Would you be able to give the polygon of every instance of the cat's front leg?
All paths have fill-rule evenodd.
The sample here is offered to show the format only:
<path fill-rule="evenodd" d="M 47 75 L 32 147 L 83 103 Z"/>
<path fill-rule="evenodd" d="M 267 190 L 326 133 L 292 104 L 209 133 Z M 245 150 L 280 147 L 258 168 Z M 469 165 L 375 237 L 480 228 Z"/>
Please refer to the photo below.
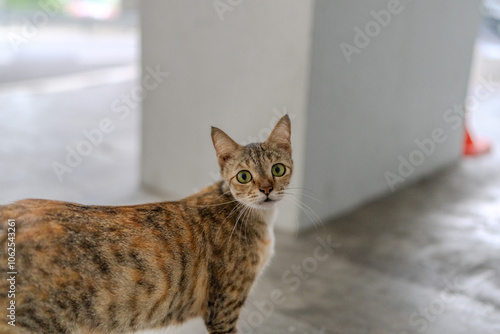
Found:
<path fill-rule="evenodd" d="M 209 334 L 237 334 L 237 323 L 245 298 L 239 298 L 235 300 L 228 300 L 222 299 L 223 303 L 209 303 L 208 312 L 204 320 Z"/>
<path fill-rule="evenodd" d="M 237 334 L 237 316 L 235 319 L 225 320 L 223 320 L 220 322 L 209 323 L 205 322 L 207 329 L 209 334 Z"/>

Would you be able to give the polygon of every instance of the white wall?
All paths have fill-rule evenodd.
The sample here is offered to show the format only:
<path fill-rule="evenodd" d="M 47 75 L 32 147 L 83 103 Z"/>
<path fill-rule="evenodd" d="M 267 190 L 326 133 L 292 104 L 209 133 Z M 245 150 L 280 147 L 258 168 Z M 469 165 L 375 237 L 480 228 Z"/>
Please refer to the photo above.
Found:
<path fill-rule="evenodd" d="M 397 173 L 400 155 L 406 158 L 418 148 L 413 140 L 430 138 L 433 129 L 442 128 L 447 138 L 404 182 L 395 186 L 407 184 L 456 161 L 460 154 L 462 131 L 453 129 L 443 118 L 445 110 L 464 101 L 478 17 L 479 0 L 401 0 L 401 13 L 393 17 L 370 42 L 347 62 L 340 46 L 342 42 L 354 45 L 355 27 L 363 28 L 374 19 L 369 11 L 387 9 L 389 0 L 358 1 L 347 0 L 209 1 L 142 1 L 143 66 L 157 66 L 171 73 L 160 87 L 150 93 L 144 102 L 142 179 L 145 185 L 167 193 L 170 199 L 185 196 L 213 181 L 218 169 L 209 134 L 210 125 L 218 126 L 242 143 L 266 131 L 275 115 L 272 110 L 287 111 L 292 117 L 296 185 L 309 189 L 324 205 L 318 205 L 307 196 L 300 197 L 324 219 L 343 213 L 368 200 L 391 191 L 383 174 L 387 172 Z M 298 210 L 286 209 L 278 224 L 280 228 L 293 232 Z M 213 3 L 233 4 L 222 16 L 222 21 Z M 313 219 L 302 213 L 299 217 L 300 228 L 310 227 Z"/>
<path fill-rule="evenodd" d="M 352 56 L 349 64 L 340 46 L 344 42 L 354 46 L 355 26 L 364 31 L 367 23 L 376 21 L 370 11 L 388 10 L 389 0 L 363 1 L 338 0 L 334 1 L 316 1 L 314 27 L 310 97 L 309 101 L 306 150 L 305 185 L 315 190 L 325 204 L 316 208 L 322 218 L 343 213 L 370 199 L 392 191 L 384 175 L 388 171 L 397 174 L 401 156 L 407 160 L 419 149 L 414 141 L 432 138 L 432 131 L 441 128 L 447 139 L 442 143 L 436 143 L 436 151 L 425 159 L 405 181 L 393 183 L 396 189 L 457 161 L 461 155 L 463 131 L 461 127 L 454 129 L 455 122 L 446 122 L 443 118 L 444 113 L 455 104 L 463 104 L 466 93 L 474 42 L 479 21 L 479 1 L 447 0 L 401 1 L 385 28 L 379 23 L 380 33 L 371 37 L 368 45 Z"/>

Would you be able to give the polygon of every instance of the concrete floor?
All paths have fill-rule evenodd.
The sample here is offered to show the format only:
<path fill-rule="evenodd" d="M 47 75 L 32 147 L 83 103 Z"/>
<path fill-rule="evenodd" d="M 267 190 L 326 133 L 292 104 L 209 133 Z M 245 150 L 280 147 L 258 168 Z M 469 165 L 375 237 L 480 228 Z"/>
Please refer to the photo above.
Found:
<path fill-rule="evenodd" d="M 325 226 L 296 238 L 278 233 L 276 256 L 254 290 L 241 319 L 242 333 L 292 333 L 303 334 L 330 333 L 411 334 L 415 333 L 486 334 L 500 333 L 500 199 L 500 156 L 498 150 L 481 157 L 464 159 L 455 166 L 413 186 L 371 203 L 348 215 L 324 224 Z M 27 87 L 0 95 L 0 204 L 28 197 L 48 198 L 96 204 L 125 204 L 161 200 L 159 196 L 140 190 L 138 178 L 139 140 L 139 111 L 135 107 L 127 118 L 120 120 L 110 107 L 122 94 L 131 91 L 136 83 L 125 78 L 121 82 L 99 86 L 99 81 L 91 78 L 78 89 L 35 93 Z M 116 127 L 87 156 L 59 181 L 51 165 L 55 161 L 63 163 L 69 149 L 77 147 L 84 137 L 82 131 L 95 129 L 104 118 L 109 118 Z M 500 147 L 500 88 L 470 115 L 475 131 L 493 140 L 496 148 Z M 199 334 L 206 333 L 200 321 L 193 321 L 179 328 L 148 333 Z M 477 74 L 494 72 L 500 63 L 500 57 L 490 56 L 479 65 Z M 46 78 L 46 85 L 62 85 L 59 78 Z M 277 289 L 283 296 L 278 304 L 270 302 Z M 321 247 L 332 242 L 329 253 Z"/>

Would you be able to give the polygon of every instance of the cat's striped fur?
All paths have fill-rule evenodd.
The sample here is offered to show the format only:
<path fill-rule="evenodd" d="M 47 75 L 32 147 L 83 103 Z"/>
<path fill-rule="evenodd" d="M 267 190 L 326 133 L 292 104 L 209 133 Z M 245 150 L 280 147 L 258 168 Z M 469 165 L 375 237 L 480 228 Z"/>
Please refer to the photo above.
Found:
<path fill-rule="evenodd" d="M 0 267 L 2 278 L 0 282 L 0 333 L 122 333 L 177 324 L 194 317 L 202 317 L 210 334 L 236 334 L 237 319 L 253 283 L 268 261 L 273 251 L 272 223 L 267 219 L 288 185 L 292 170 L 289 117 L 285 116 L 278 122 L 267 142 L 240 147 L 219 129 L 213 128 L 212 136 L 221 168 L 223 180 L 183 200 L 130 206 L 91 206 L 48 200 L 24 200 L 0 207 Z M 6 309 L 9 304 L 7 274 L 7 219 L 15 219 L 16 223 L 16 326 L 7 325 Z M 251 182 L 242 185 L 235 177 L 242 169 L 250 171 L 253 177 Z M 286 173 L 278 178 L 272 175 L 271 168 L 276 162 L 286 166 Z"/>

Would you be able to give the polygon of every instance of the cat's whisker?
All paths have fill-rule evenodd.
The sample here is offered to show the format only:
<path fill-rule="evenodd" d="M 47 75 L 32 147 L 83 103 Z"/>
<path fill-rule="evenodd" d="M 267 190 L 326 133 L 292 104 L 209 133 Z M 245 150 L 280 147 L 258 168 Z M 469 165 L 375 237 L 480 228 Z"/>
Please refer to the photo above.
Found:
<path fill-rule="evenodd" d="M 245 235 L 244 233 L 246 244 L 247 242 L 247 246 L 249 246 L 248 241 L 247 235 L 248 219 L 251 218 L 251 217 L 253 213 L 253 209 L 249 206 L 248 206 L 249 208 L 248 213 L 244 222 L 245 228 Z"/>
<path fill-rule="evenodd" d="M 217 206 L 224 205 L 231 203 L 237 202 L 238 201 L 233 198 L 232 196 L 233 200 L 221 203 L 213 204 L 197 205 L 193 204 L 194 207 L 198 207 L 200 208 Z M 223 193 L 214 200 L 214 202 L 216 202 L 222 197 L 232 192 L 229 190 Z"/>
<path fill-rule="evenodd" d="M 245 225 L 245 233 L 244 238 L 247 245 L 248 247 L 248 241 L 246 233 L 247 231 L 247 227 L 248 219 L 252 216 L 253 212 L 253 210 L 250 206 L 242 220 L 241 229 L 243 228 L 243 225 Z M 239 232 L 242 234 L 244 233 Z"/>
<path fill-rule="evenodd" d="M 287 194 L 295 196 L 303 196 L 308 198 L 314 201 L 315 201 L 320 204 L 322 204 L 324 203 L 320 200 L 314 197 L 307 194 L 301 193 L 302 194 L 297 194 L 289 192 L 284 193 Z"/>
<path fill-rule="evenodd" d="M 308 194 L 304 193 L 297 194 L 289 191 L 287 191 L 291 189 L 289 188 L 283 192 L 286 194 L 297 196 L 304 196 L 309 198 L 321 204 L 323 204 L 323 202 L 317 198 Z"/>
<path fill-rule="evenodd" d="M 193 207 L 203 208 L 208 207 L 213 207 L 217 206 L 226 205 L 232 203 L 239 202 L 236 200 L 233 200 L 225 202 L 222 203 L 206 205 L 193 205 Z"/>
<path fill-rule="evenodd" d="M 316 219 L 314 220 L 318 221 L 324 228 L 324 225 L 319 217 L 313 209 L 305 203 L 299 199 L 299 194 L 290 193 L 285 190 L 278 192 L 278 195 L 290 195 L 295 197 L 286 196 L 291 200 L 293 200 L 292 199 L 297 201 L 302 205 L 306 207 L 310 213 L 314 215 Z M 302 195 L 317 201 L 318 202 L 322 203 L 322 202 L 315 198 L 306 194 L 300 194 Z"/>
<path fill-rule="evenodd" d="M 299 215 L 296 213 L 294 213 L 294 215 L 295 219 L 293 221 L 295 225 L 295 234 L 294 238 L 297 239 L 300 228 L 299 219 Z M 298 204 L 291 201 L 290 198 L 291 197 L 286 196 L 282 198 L 283 203 L 288 206 L 294 206 L 292 207 L 298 206 Z M 301 210 L 303 210 L 302 207 Z"/>
<path fill-rule="evenodd" d="M 241 242 L 242 234 L 242 230 L 244 223 L 245 218 L 248 212 L 248 211 L 245 206 L 245 208 L 241 218 L 241 222 L 239 227 L 239 232 L 240 244 Z M 239 221 L 237 221 L 236 223 L 237 225 Z"/>
<path fill-rule="evenodd" d="M 247 245 L 248 247 L 249 245 L 247 235 L 247 230 L 248 220 L 250 216 L 250 214 L 249 212 L 244 222 L 245 231 L 244 232 L 244 238 Z M 249 211 L 250 213 L 250 210 Z M 243 229 L 243 226 L 242 227 Z"/>
<path fill-rule="evenodd" d="M 221 197 L 229 193 L 231 193 L 231 192 L 230 188 L 229 190 L 224 192 L 218 197 L 217 197 L 216 201 L 217 200 Z"/>
<path fill-rule="evenodd" d="M 319 194 L 318 194 L 312 190 L 304 187 L 298 187 L 290 186 L 286 188 L 288 189 L 286 190 L 295 190 L 306 191 L 312 194 L 312 195 L 319 196 Z"/>
<path fill-rule="evenodd" d="M 230 237 L 230 241 L 231 239 L 233 234 L 240 220 L 240 219 L 244 213 L 248 210 L 248 206 L 243 205 L 243 209 L 240 212 L 240 213 L 237 218 L 233 228 Z M 241 238 L 241 236 L 239 237 Z M 241 239 L 240 240 L 241 243 Z"/>
<path fill-rule="evenodd" d="M 291 204 L 298 207 L 302 212 L 304 212 L 309 219 L 313 224 L 316 229 L 317 230 L 318 230 L 316 221 L 306 210 L 297 203 L 296 202 L 292 202 L 290 198 L 289 197 L 284 201 L 289 201 L 290 203 Z M 296 225 L 296 229 L 295 238 L 297 238 L 300 225 L 298 220 L 299 216 L 297 214 L 296 218 L 297 218 L 295 221 Z"/>
<path fill-rule="evenodd" d="M 248 225 L 248 220 L 251 218 L 254 213 L 254 209 L 250 207 L 249 212 L 246 219 L 245 224 L 245 237 L 247 244 L 248 247 L 247 229 Z"/>
<path fill-rule="evenodd" d="M 319 225 L 324 229 L 326 228 L 325 227 L 321 219 L 308 205 L 294 197 L 286 197 L 286 199 L 290 201 L 302 210 L 311 221 L 317 230 L 318 230 L 318 225 Z"/>
<path fill-rule="evenodd" d="M 218 214 L 222 213 L 223 210 L 224 212 L 225 208 L 223 208 L 216 214 L 220 215 Z M 237 207 L 240 203 L 239 202 L 235 200 L 236 201 L 234 201 L 231 203 L 237 202 L 237 206 L 236 204 Z M 227 204 L 229 203 L 224 203 Z"/>
<path fill-rule="evenodd" d="M 229 240 L 233 239 L 232 238 L 232 236 L 237 227 L 239 222 L 240 222 L 240 218 L 244 213 L 246 210 L 246 206 L 243 206 L 243 208 L 240 212 L 240 213 L 237 218 L 234 224 Z M 241 244 L 241 232 L 239 235 L 239 240 Z"/>
<path fill-rule="evenodd" d="M 237 200 L 233 200 L 231 201 L 230 201 L 222 203 L 215 204 L 209 205 L 207 205 L 193 206 L 199 208 L 214 207 L 218 206 L 225 205 L 232 203 L 238 202 Z"/>
<path fill-rule="evenodd" d="M 308 205 L 302 201 L 296 198 L 295 199 L 296 201 L 301 204 L 304 208 L 305 209 L 307 209 L 314 218 L 315 216 L 316 221 L 325 229 L 324 223 L 323 222 L 317 213 Z"/>
<path fill-rule="evenodd" d="M 238 212 L 238 209 L 242 207 L 244 205 L 238 202 L 228 215 L 220 225 L 216 234 L 216 239 L 218 239 L 219 234 L 222 227 L 227 220 L 234 212 Z"/>

